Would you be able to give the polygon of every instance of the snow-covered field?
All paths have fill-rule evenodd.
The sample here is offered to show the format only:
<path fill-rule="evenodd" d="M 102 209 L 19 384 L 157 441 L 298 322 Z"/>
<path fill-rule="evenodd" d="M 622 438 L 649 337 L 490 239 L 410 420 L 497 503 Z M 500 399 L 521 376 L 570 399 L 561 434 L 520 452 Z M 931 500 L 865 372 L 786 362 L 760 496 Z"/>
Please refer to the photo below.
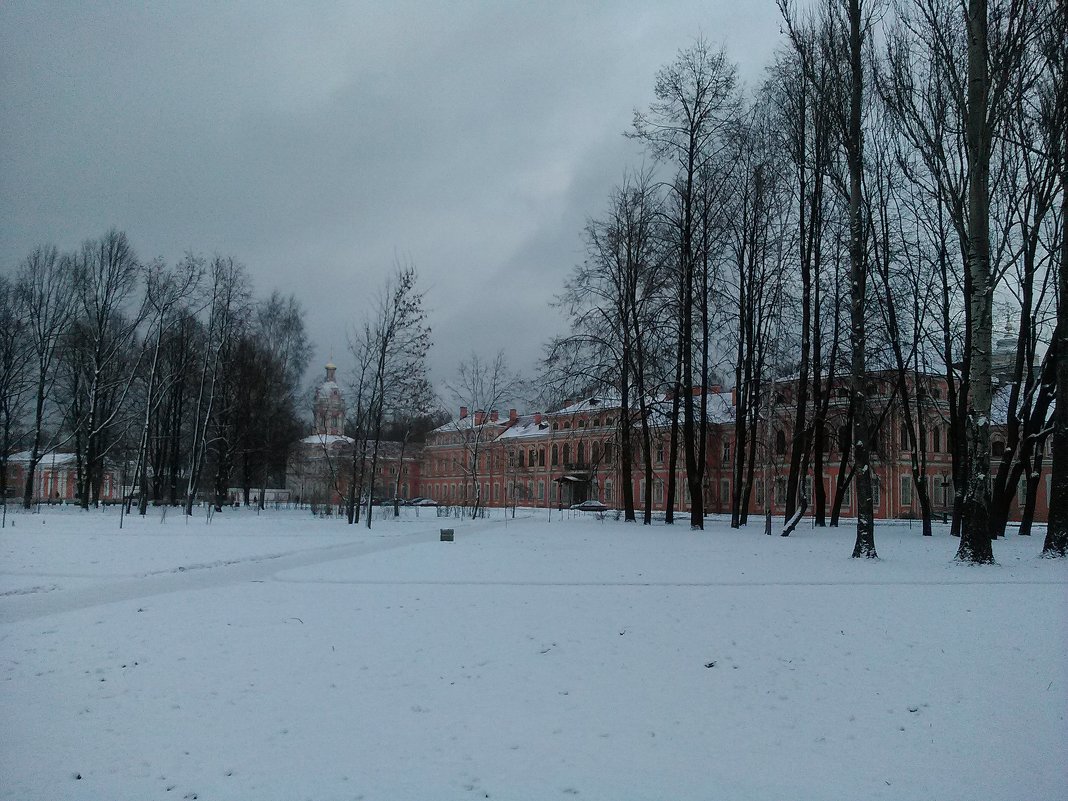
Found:
<path fill-rule="evenodd" d="M 877 529 L 878 561 L 851 560 L 852 531 L 802 528 L 789 540 L 714 522 L 704 534 L 660 525 L 649 528 L 586 516 L 546 522 L 541 511 L 517 520 L 439 521 L 422 509 L 420 519 L 379 522 L 371 532 L 297 512 L 229 511 L 213 519 L 128 518 L 120 532 L 116 513 L 57 511 L 11 517 L 0 535 L 0 799 L 550 799 L 1063 799 L 1068 796 L 1068 658 L 1068 564 L 1037 558 L 1042 539 L 1011 536 L 995 544 L 997 566 L 973 567 L 952 562 L 956 543 L 943 529 L 927 540 L 905 525 Z M 456 528 L 456 542 L 438 542 L 440 525 Z"/>

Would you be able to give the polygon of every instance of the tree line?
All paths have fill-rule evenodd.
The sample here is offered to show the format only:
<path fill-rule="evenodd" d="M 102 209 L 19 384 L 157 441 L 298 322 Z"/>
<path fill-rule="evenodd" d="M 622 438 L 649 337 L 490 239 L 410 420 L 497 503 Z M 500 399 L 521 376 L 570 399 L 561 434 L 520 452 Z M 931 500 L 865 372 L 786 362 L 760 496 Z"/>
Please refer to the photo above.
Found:
<path fill-rule="evenodd" d="M 140 260 L 124 232 L 113 229 L 67 254 L 50 245 L 37 246 L 9 276 L 0 274 L 0 481 L 7 482 L 9 456 L 18 449 L 28 452 L 24 486 L 16 488 L 26 509 L 33 503 L 35 477 L 46 455 L 57 450 L 74 454 L 77 502 L 86 509 L 105 498 L 105 476 L 117 471 L 128 505 L 135 503 L 143 516 L 150 502 L 182 507 L 190 515 L 197 498 L 207 496 L 218 510 L 232 485 L 243 487 L 245 504 L 255 488 L 262 506 L 265 488 L 283 480 L 288 445 L 302 433 L 300 384 L 312 349 L 305 331 L 303 310 L 294 298 L 277 292 L 256 299 L 247 269 L 231 257 L 187 255 L 175 264 Z M 0 486 L 5 502 L 10 488 Z"/>
<path fill-rule="evenodd" d="M 758 86 L 744 88 L 726 51 L 700 37 L 655 75 L 653 103 L 635 112 L 628 136 L 643 144 L 649 165 L 625 171 L 602 213 L 585 225 L 586 255 L 558 297 L 571 329 L 546 345 L 546 380 L 561 394 L 598 391 L 620 395 L 622 490 L 626 517 L 635 519 L 630 471 L 644 469 L 646 495 L 652 492 L 650 413 L 664 414 L 670 427 L 666 519 L 674 521 L 678 465 L 684 465 L 691 503 L 690 525 L 702 529 L 710 387 L 734 385 L 732 527 L 746 524 L 760 445 L 770 437 L 778 384 L 793 383 L 784 536 L 811 505 L 816 525 L 836 524 L 843 493 L 854 484 L 859 509 L 854 557 L 875 557 L 871 447 L 893 404 L 899 416 L 926 535 L 932 530 L 927 421 L 944 423 L 952 456 L 953 526 L 962 560 L 989 563 L 1021 481 L 1032 511 L 1044 463 L 1052 456 L 1051 510 L 1044 553 L 1064 556 L 1068 542 L 1068 403 L 1054 403 L 1068 381 L 1067 201 L 1068 193 L 1068 19 L 1065 4 L 1047 0 L 819 0 L 800 9 L 789 0 L 779 0 L 784 37 Z M 824 485 L 828 438 L 839 434 L 829 408 L 838 388 L 848 389 L 848 414 L 837 484 L 829 498 Z M 1010 353 L 1007 365 L 993 365 L 995 320 L 1011 322 L 998 343 Z M 872 393 L 872 372 L 893 376 L 890 399 Z M 991 426 L 1003 426 L 1003 447 L 991 456 Z M 937 399 L 930 388 L 936 378 L 949 396 Z M 645 465 L 633 465 L 631 453 L 645 453 Z M 645 523 L 650 522 L 651 497 L 645 497 Z"/>

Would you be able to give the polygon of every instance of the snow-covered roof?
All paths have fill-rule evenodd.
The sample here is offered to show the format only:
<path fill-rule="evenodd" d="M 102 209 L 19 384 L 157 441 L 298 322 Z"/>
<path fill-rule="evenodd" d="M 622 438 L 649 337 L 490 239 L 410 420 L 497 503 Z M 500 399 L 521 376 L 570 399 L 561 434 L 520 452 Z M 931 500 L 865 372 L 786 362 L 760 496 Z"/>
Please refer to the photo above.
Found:
<path fill-rule="evenodd" d="M 300 440 L 302 443 L 323 445 L 324 447 L 333 445 L 339 442 L 350 443 L 354 442 L 353 438 L 344 435 L 326 434 L 315 433 Z"/>
<path fill-rule="evenodd" d="M 619 413 L 620 405 L 618 398 L 586 398 L 554 411 L 540 415 L 540 423 L 534 423 L 538 415 L 530 414 L 520 416 L 516 422 L 500 435 L 500 439 L 514 440 L 544 436 L 548 434 L 554 422 L 561 418 L 603 412 Z M 708 392 L 707 419 L 710 424 L 724 424 L 734 422 L 733 396 L 731 392 Z M 656 401 L 650 400 L 650 420 L 654 427 L 668 427 L 670 423 L 670 401 L 660 399 Z M 567 433 L 576 434 L 588 432 L 593 429 L 573 428 Z M 699 411 L 700 399 L 695 397 L 695 411 Z M 679 417 L 681 423 L 683 413 L 680 408 Z M 638 412 L 637 403 L 633 411 Z"/>
<path fill-rule="evenodd" d="M 565 416 L 591 412 L 598 412 L 607 409 L 618 409 L 621 402 L 619 396 L 592 396 L 575 401 L 562 408 L 549 413 L 550 416 Z"/>
<path fill-rule="evenodd" d="M 303 445 L 311 447 L 304 451 L 303 458 L 323 458 L 328 456 L 328 451 L 333 451 L 334 457 L 343 453 L 351 453 L 350 448 L 357 442 L 353 438 L 343 435 L 313 434 L 298 441 Z M 388 440 L 380 440 L 378 450 L 379 458 L 390 459 L 399 459 L 402 451 L 405 460 L 417 460 L 421 457 L 424 447 L 422 443 L 404 443 Z M 372 440 L 364 440 L 364 446 L 369 455 L 372 451 L 374 444 Z"/>
<path fill-rule="evenodd" d="M 550 426 L 546 415 L 542 415 L 539 423 L 534 422 L 537 416 L 533 414 L 519 416 L 518 420 L 500 435 L 499 440 L 512 440 L 541 437 L 546 435 Z"/>
<path fill-rule="evenodd" d="M 76 462 L 76 454 L 64 452 L 52 452 L 39 455 L 39 464 L 43 466 L 60 465 L 68 465 Z M 8 456 L 9 463 L 28 464 L 31 458 L 31 451 L 21 451 Z"/>
<path fill-rule="evenodd" d="M 726 392 L 708 393 L 707 416 L 708 422 L 719 424 L 733 422 L 735 418 L 733 393 L 729 391 Z"/>
<path fill-rule="evenodd" d="M 707 406 L 706 419 L 709 424 L 725 424 L 734 422 L 735 414 L 733 396 L 731 391 L 725 392 L 708 392 L 707 397 Z M 671 423 L 670 400 L 664 399 L 652 405 L 651 422 L 654 427 L 668 428 Z M 700 412 L 700 396 L 694 396 L 694 410 L 696 419 Z M 681 426 L 684 419 L 684 411 L 680 406 L 678 419 Z"/>
<path fill-rule="evenodd" d="M 480 426 L 475 426 L 475 415 L 468 415 L 465 417 L 448 422 L 430 432 L 431 434 L 436 433 L 451 433 L 471 431 L 477 428 L 504 428 L 508 423 L 508 419 L 502 420 L 492 421 L 487 414 Z"/>

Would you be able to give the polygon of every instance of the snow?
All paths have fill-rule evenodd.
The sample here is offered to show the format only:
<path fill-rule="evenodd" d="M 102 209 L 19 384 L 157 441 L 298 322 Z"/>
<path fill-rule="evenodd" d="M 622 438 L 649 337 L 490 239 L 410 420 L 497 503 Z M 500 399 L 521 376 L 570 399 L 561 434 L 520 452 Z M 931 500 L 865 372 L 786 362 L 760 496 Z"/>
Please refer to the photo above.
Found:
<path fill-rule="evenodd" d="M 314 445 L 321 445 L 324 447 L 332 446 L 338 443 L 350 444 L 354 442 L 354 439 L 345 435 L 320 433 L 316 433 L 305 437 L 301 441 L 302 443 Z"/>
<path fill-rule="evenodd" d="M 340 387 L 336 381 L 326 380 L 319 385 L 316 391 L 317 397 L 326 397 L 335 392 L 339 395 L 343 394 Z"/>
<path fill-rule="evenodd" d="M 957 542 L 940 526 L 929 539 L 907 526 L 880 525 L 875 532 L 880 560 L 851 560 L 855 530 L 798 528 L 790 538 L 766 537 L 759 522 L 738 532 L 715 520 L 704 533 L 660 525 L 649 528 L 584 514 L 535 511 L 474 522 L 439 519 L 425 509 L 368 530 L 298 512 L 229 510 L 214 517 L 129 517 L 120 532 L 116 513 L 57 510 L 11 515 L 0 541 L 0 799 L 388 799 L 477 798 L 971 799 L 1064 798 L 1068 662 L 1064 658 L 1068 564 L 1037 558 L 1043 538 L 1011 535 L 995 544 L 998 566 L 970 566 L 953 561 Z M 438 542 L 440 526 L 456 529 L 455 543 Z"/>
<path fill-rule="evenodd" d="M 76 460 L 76 454 L 67 452 L 51 451 L 47 449 L 43 449 L 38 455 L 39 462 L 43 467 L 47 467 L 74 464 Z M 8 461 L 13 464 L 27 464 L 31 461 L 32 451 L 26 450 L 9 455 Z"/>
<path fill-rule="evenodd" d="M 518 439 L 528 439 L 533 438 L 542 439 L 549 436 L 548 431 L 550 427 L 549 416 L 544 415 L 539 423 L 535 423 L 535 416 L 531 414 L 518 417 L 516 422 L 499 435 L 498 441 L 508 441 Z"/>

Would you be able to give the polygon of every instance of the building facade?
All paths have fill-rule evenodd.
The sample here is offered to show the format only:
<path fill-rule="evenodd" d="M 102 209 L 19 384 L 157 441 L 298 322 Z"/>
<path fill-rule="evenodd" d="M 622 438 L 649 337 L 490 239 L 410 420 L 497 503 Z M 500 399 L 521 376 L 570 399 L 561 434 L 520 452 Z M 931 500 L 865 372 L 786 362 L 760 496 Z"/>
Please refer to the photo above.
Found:
<path fill-rule="evenodd" d="M 554 411 L 525 414 L 460 408 L 458 418 L 430 432 L 424 445 L 381 442 L 374 497 L 429 497 L 443 505 L 564 507 L 595 499 L 615 509 L 624 506 L 621 407 L 617 399 L 587 396 Z M 908 389 L 915 400 L 911 432 L 895 396 L 896 374 L 872 372 L 867 389 L 875 433 L 870 444 L 876 518 L 921 518 L 921 509 L 913 472 L 914 439 L 934 518 L 951 515 L 954 498 L 948 404 L 945 380 L 937 375 L 910 379 Z M 749 515 L 785 513 L 795 417 L 797 380 L 778 381 L 747 428 L 742 474 Z M 353 440 L 341 432 L 346 407 L 331 364 L 327 366 L 327 378 L 316 393 L 314 416 L 317 431 L 296 445 L 286 485 L 294 499 L 338 503 L 345 499 L 352 473 Z M 706 513 L 730 514 L 736 479 L 736 393 L 713 387 L 704 399 L 707 423 L 703 500 Z M 827 400 L 819 446 L 822 478 L 828 515 L 837 498 L 843 518 L 857 513 L 851 470 L 848 388 L 839 380 L 821 388 Z M 631 488 L 636 509 L 643 510 L 648 493 L 654 512 L 667 509 L 670 472 L 670 398 L 649 402 L 651 486 L 647 488 L 640 419 L 631 421 Z M 686 513 L 692 504 L 681 446 L 677 455 L 674 510 Z M 806 445 L 806 480 L 800 490 L 813 513 L 815 443 Z M 1047 465 L 1039 481 L 1034 520 L 1044 521 L 1048 513 L 1049 478 Z M 1022 481 L 1010 508 L 1010 519 L 1020 519 L 1027 482 Z M 992 433 L 994 460 L 1000 459 L 1005 441 L 1003 420 Z"/>
<path fill-rule="evenodd" d="M 290 500 L 299 504 L 319 505 L 328 508 L 341 506 L 347 500 L 355 471 L 357 484 L 362 470 L 365 487 L 373 480 L 374 499 L 411 498 L 418 494 L 423 456 L 423 446 L 413 443 L 381 442 L 372 467 L 373 443 L 360 443 L 344 433 L 346 406 L 344 395 L 336 380 L 336 365 L 326 364 L 326 378 L 316 389 L 313 404 L 314 432 L 293 445 L 287 462 L 286 489 Z"/>
<path fill-rule="evenodd" d="M 77 500 L 77 457 L 75 453 L 53 452 L 41 457 L 34 472 L 34 484 L 33 499 L 34 503 L 47 502 L 63 502 L 72 503 Z M 22 499 L 31 455 L 29 450 L 12 454 L 8 457 L 6 483 L 8 500 Z M 101 476 L 100 501 L 118 501 L 122 496 L 119 473 L 111 464 L 105 464 Z"/>

